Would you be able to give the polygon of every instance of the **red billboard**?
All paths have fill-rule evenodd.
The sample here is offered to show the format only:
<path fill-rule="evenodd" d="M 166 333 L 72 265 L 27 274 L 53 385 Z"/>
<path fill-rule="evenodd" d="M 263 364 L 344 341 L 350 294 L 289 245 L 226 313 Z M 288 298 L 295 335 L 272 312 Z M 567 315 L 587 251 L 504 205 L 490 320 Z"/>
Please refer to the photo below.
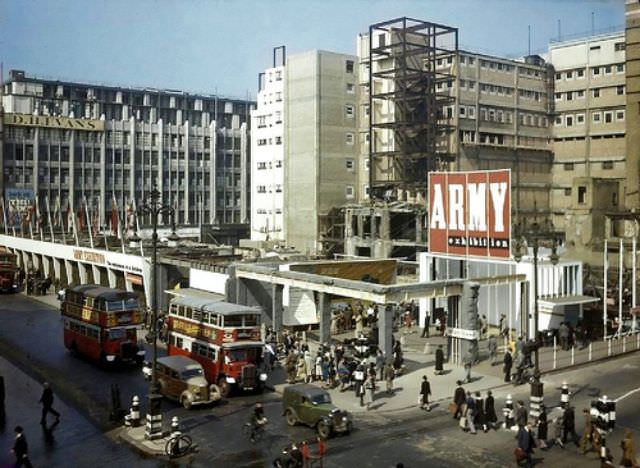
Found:
<path fill-rule="evenodd" d="M 430 252 L 456 255 L 480 257 L 510 258 L 510 199 L 511 195 L 510 170 L 497 170 L 495 171 L 449 172 L 433 172 L 428 174 L 428 186 L 429 190 L 428 203 L 428 248 Z"/>

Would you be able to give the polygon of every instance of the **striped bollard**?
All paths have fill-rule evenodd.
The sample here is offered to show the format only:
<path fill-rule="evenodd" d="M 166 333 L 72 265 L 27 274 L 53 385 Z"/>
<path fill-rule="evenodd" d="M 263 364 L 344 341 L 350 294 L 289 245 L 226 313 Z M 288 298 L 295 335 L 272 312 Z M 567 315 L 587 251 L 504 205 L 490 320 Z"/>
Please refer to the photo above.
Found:
<path fill-rule="evenodd" d="M 505 421 L 503 426 L 507 429 L 509 429 L 514 425 L 513 404 L 512 397 L 509 393 L 506 398 L 505 405 L 502 410 Z"/>
<path fill-rule="evenodd" d="M 153 394 L 149 396 L 149 406 L 147 409 L 145 431 L 145 439 L 150 440 L 154 440 L 162 438 L 162 424 L 161 401 L 162 400 L 160 395 Z"/>
<path fill-rule="evenodd" d="M 561 406 L 565 407 L 568 405 L 569 401 L 569 390 L 567 382 L 563 382 L 561 388 Z"/>
<path fill-rule="evenodd" d="M 609 418 L 608 417 L 609 427 L 608 429 L 610 433 L 614 429 L 616 420 L 616 404 L 615 400 L 611 400 L 607 401 L 608 412 Z"/>
<path fill-rule="evenodd" d="M 541 406 L 543 403 L 544 398 L 543 393 L 543 383 L 538 380 L 531 383 L 530 405 L 530 409 L 529 414 L 536 422 L 541 412 Z"/>

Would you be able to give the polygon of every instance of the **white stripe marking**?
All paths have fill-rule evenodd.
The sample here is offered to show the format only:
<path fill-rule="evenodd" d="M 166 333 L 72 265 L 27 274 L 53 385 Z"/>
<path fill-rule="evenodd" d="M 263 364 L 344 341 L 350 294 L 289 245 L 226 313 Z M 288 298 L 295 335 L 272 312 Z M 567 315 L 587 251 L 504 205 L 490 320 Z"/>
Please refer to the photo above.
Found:
<path fill-rule="evenodd" d="M 620 401 L 637 392 L 640 392 L 640 388 L 639 388 L 632 390 L 623 395 L 619 397 L 615 400 L 616 403 Z"/>

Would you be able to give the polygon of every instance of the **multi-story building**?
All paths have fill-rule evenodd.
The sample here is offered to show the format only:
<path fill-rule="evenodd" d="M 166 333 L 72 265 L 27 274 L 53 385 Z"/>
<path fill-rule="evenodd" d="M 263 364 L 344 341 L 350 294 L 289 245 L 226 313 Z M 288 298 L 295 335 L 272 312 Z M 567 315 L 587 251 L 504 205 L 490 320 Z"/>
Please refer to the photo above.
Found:
<path fill-rule="evenodd" d="M 329 252 L 339 247 L 342 240 L 332 234 L 335 211 L 356 198 L 355 166 L 357 155 L 356 133 L 357 81 L 356 57 L 332 52 L 314 50 L 287 56 L 286 63 L 266 70 L 261 82 L 257 109 L 251 114 L 258 131 L 252 135 L 252 147 L 256 152 L 252 169 L 252 212 L 257 216 L 252 222 L 252 239 L 264 240 L 268 234 L 270 239 L 285 239 L 288 246 L 312 255 Z"/>
<path fill-rule="evenodd" d="M 168 90 L 106 86 L 35 78 L 14 69 L 2 87 L 3 122 L 1 164 L 3 172 L 0 185 L 3 195 L 8 196 L 7 189 L 30 189 L 44 210 L 43 200 L 48 198 L 54 211 L 54 204 L 79 210 L 84 199 L 99 214 L 100 224 L 106 225 L 114 198 L 121 211 L 134 199 L 138 205 L 155 187 L 162 193 L 162 201 L 176 208 L 176 222 L 180 224 L 207 224 L 248 223 L 250 208 L 249 176 L 250 172 L 249 115 L 255 104 L 251 101 Z"/>
<path fill-rule="evenodd" d="M 554 215 L 554 225 L 566 234 L 570 251 L 586 261 L 600 263 L 601 251 L 600 242 L 603 238 L 604 215 L 608 212 L 615 212 L 623 209 L 625 196 L 639 189 L 627 177 L 629 169 L 626 154 L 625 133 L 628 128 L 626 106 L 625 40 L 623 32 L 552 44 L 549 51 L 549 59 L 555 69 L 555 115 L 553 127 L 553 148 L 554 154 L 552 199 Z"/>
<path fill-rule="evenodd" d="M 629 190 L 626 195 L 626 208 L 640 210 L 640 2 L 632 0 L 626 0 L 626 65 L 626 151 L 628 171 L 627 176 Z"/>

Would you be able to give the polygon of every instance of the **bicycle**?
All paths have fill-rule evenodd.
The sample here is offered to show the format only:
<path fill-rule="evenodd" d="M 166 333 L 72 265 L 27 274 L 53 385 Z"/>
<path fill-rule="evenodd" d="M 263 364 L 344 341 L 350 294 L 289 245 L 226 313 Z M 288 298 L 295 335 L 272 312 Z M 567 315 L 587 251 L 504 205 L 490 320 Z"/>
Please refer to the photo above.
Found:
<path fill-rule="evenodd" d="M 171 458 L 177 458 L 187 454 L 191 449 L 193 443 L 191 437 L 187 435 L 183 434 L 177 434 L 170 437 L 165 446 L 165 453 Z"/>
<path fill-rule="evenodd" d="M 254 430 L 253 424 L 249 422 L 244 423 L 242 431 L 254 443 L 264 438 L 265 428 L 264 430 L 264 425 L 257 425 Z"/>

